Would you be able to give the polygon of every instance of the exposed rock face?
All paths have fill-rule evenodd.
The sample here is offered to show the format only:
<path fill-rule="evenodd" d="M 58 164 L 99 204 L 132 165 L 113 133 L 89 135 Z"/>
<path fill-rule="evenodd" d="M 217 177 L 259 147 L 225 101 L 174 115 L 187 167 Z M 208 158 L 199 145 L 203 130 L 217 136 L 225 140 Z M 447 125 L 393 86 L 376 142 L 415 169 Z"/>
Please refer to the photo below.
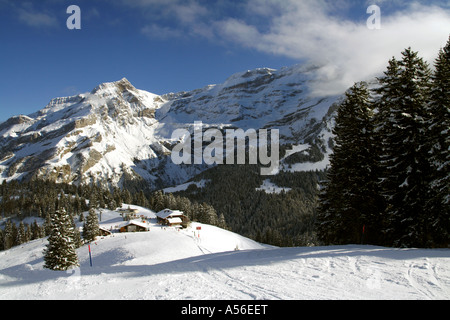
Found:
<path fill-rule="evenodd" d="M 280 129 L 282 143 L 300 144 L 309 141 L 325 139 L 324 132 L 329 132 L 333 116 L 333 106 L 338 97 L 309 97 L 308 84 L 315 69 L 295 66 L 277 71 L 265 68 L 239 73 L 230 77 L 222 84 L 209 86 L 188 92 L 173 93 L 160 96 L 135 88 L 127 79 L 99 85 L 89 93 L 68 97 L 52 99 L 46 107 L 30 115 L 13 117 L 0 124 L 0 180 L 25 179 L 40 177 L 60 182 L 79 183 L 101 182 L 120 186 L 133 180 L 153 188 L 181 183 L 204 170 L 206 166 L 175 166 L 170 159 L 171 150 L 175 142 L 170 140 L 174 129 L 190 127 L 196 121 L 201 121 L 209 126 L 259 129 L 264 128 Z"/>

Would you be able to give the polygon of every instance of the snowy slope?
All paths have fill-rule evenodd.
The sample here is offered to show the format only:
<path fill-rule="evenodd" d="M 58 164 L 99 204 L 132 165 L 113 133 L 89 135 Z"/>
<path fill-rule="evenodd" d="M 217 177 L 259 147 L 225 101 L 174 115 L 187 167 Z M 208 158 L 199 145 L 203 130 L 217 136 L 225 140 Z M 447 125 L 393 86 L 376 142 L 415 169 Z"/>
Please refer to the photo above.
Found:
<path fill-rule="evenodd" d="M 193 224 L 191 228 L 180 231 L 170 228 L 165 229 L 155 225 L 155 220 L 150 219 L 151 232 L 119 234 L 98 239 L 91 247 L 93 258 L 93 267 L 89 263 L 88 246 L 77 249 L 81 267 L 64 273 L 44 270 L 42 252 L 47 240 L 38 240 L 0 253 L 0 299 L 155 299 L 159 300 L 190 299 L 273 299 L 428 299 L 450 299 L 450 250 L 393 249 L 369 246 L 350 246 L 303 248 L 278 248 L 262 245 L 238 235 L 212 226 Z M 118 213 L 103 210 L 101 225 L 108 228 L 118 226 L 123 222 Z M 142 214 L 151 218 L 155 214 L 140 208 Z M 201 227 L 199 239 L 197 226 Z"/>

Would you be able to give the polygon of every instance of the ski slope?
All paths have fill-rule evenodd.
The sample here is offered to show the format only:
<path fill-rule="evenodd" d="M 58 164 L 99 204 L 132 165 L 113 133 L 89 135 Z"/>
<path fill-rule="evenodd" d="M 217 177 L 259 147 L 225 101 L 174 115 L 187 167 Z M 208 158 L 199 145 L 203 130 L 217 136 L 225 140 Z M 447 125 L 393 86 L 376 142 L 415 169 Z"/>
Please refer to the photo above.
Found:
<path fill-rule="evenodd" d="M 50 271 L 43 268 L 43 251 L 47 240 L 37 240 L 24 245 L 0 252 L 0 299 L 78 299 L 82 300 L 103 299 L 133 299 L 168 300 L 191 299 L 234 300 L 263 299 L 278 300 L 303 299 L 312 300 L 333 299 L 340 300 L 367 299 L 450 300 L 450 250 L 395 249 L 370 246 L 349 246 L 298 248 L 279 248 L 263 245 L 231 232 L 208 225 L 193 223 L 189 229 L 179 230 L 158 226 L 153 212 L 139 207 L 140 213 L 150 218 L 150 233 L 115 233 L 111 236 L 103 237 L 91 244 L 93 267 L 90 266 L 87 244 L 77 250 L 81 267 L 65 272 Z M 101 226 L 108 228 L 120 226 L 123 222 L 118 212 L 103 210 Z"/>

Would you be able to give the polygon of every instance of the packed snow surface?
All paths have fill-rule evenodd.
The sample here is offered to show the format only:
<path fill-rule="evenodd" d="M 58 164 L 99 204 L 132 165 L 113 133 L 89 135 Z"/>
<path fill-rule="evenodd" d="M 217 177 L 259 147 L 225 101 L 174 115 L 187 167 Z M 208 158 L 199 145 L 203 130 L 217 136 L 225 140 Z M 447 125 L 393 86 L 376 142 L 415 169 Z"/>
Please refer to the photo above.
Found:
<path fill-rule="evenodd" d="M 328 247 L 280 248 L 263 245 L 228 231 L 204 224 L 193 223 L 183 231 L 156 225 L 155 213 L 139 207 L 140 213 L 145 216 L 150 225 L 150 232 L 140 233 L 114 233 L 110 236 L 98 238 L 91 246 L 93 266 L 90 267 L 88 245 L 78 248 L 80 267 L 66 272 L 51 271 L 43 268 L 43 253 L 47 240 L 38 240 L 0 253 L 0 299 L 170 299 L 231 299 L 235 300 L 260 299 L 412 299 L 450 299 L 450 250 L 397 249 L 359 245 Z M 108 229 L 120 227 L 124 223 L 118 212 L 103 210 L 100 225 Z"/>

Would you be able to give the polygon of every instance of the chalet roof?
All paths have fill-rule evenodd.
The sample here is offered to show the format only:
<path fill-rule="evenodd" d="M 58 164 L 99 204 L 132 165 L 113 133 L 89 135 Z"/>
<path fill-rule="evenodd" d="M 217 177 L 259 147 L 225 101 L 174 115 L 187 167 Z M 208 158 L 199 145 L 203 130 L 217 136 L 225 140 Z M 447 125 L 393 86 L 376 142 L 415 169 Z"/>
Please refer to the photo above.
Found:
<path fill-rule="evenodd" d="M 164 209 L 157 213 L 156 216 L 162 219 L 172 218 L 179 217 L 183 216 L 184 214 L 183 212 L 178 210 Z"/>
<path fill-rule="evenodd" d="M 171 224 L 182 223 L 182 219 L 178 217 L 174 218 L 168 218 L 168 222 Z"/>
<path fill-rule="evenodd" d="M 139 226 L 145 228 L 149 228 L 149 225 L 146 223 L 140 221 L 134 220 L 130 220 L 132 221 L 129 221 L 121 227 L 124 227 L 130 225 L 134 225 Z"/>
<path fill-rule="evenodd" d="M 121 208 L 117 209 L 118 212 L 122 212 L 135 213 L 139 212 L 139 210 L 135 208 Z"/>

